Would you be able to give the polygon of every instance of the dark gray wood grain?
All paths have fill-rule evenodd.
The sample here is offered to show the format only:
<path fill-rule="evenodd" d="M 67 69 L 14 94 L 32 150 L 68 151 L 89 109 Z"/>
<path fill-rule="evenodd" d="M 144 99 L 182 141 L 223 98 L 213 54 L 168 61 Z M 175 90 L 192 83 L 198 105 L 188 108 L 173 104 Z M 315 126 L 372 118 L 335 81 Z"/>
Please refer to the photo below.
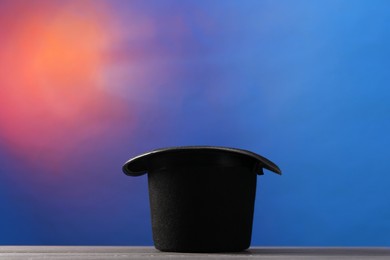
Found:
<path fill-rule="evenodd" d="M 255 247 L 240 253 L 223 253 L 207 254 L 173 253 L 161 252 L 151 247 L 137 247 L 89 246 L 0 246 L 0 259 L 20 260 L 55 259 L 72 259 L 76 260 L 97 259 L 172 259 L 268 259 L 272 260 L 287 259 L 293 260 L 304 259 L 317 259 L 321 260 L 326 259 L 390 259 L 390 248 L 380 247 L 368 247 L 364 248 L 358 247 L 351 247 L 347 248 L 343 247 L 336 248 L 326 247 Z"/>

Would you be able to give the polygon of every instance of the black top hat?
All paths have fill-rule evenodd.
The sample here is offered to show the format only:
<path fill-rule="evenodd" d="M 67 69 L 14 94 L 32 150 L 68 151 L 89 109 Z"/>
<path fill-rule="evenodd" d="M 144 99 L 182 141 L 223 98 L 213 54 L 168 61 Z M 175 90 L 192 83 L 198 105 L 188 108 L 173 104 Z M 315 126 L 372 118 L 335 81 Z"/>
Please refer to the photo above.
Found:
<path fill-rule="evenodd" d="M 123 165 L 123 171 L 129 176 L 138 176 L 148 173 L 149 194 L 151 210 L 153 237 L 155 248 L 164 251 L 193 252 L 228 252 L 241 251 L 249 247 L 251 237 L 257 174 L 263 174 L 262 168 L 265 168 L 281 175 L 280 168 L 267 159 L 252 152 L 240 149 L 210 146 L 185 146 L 159 149 L 140 155 L 129 160 Z"/>

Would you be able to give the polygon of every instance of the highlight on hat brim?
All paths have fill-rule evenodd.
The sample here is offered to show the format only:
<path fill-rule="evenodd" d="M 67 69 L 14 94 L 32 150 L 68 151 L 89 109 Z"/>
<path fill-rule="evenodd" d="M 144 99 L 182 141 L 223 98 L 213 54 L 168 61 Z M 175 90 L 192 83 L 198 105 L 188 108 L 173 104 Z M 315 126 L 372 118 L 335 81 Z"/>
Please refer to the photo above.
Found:
<path fill-rule="evenodd" d="M 198 152 L 203 150 L 208 151 L 217 151 L 223 153 L 227 155 L 232 154 L 239 154 L 247 156 L 256 160 L 258 163 L 260 169 L 258 169 L 258 174 L 262 174 L 262 168 L 269 170 L 278 174 L 281 174 L 281 171 L 278 166 L 269 160 L 255 153 L 246 150 L 233 148 L 213 146 L 184 146 L 180 147 L 173 147 L 157 149 L 140 155 L 132 158 L 125 163 L 122 168 L 123 172 L 127 175 L 132 176 L 139 176 L 147 173 L 151 169 L 148 169 L 148 161 L 152 156 L 156 156 L 160 154 L 172 153 L 176 152 L 187 151 L 196 151 Z"/>

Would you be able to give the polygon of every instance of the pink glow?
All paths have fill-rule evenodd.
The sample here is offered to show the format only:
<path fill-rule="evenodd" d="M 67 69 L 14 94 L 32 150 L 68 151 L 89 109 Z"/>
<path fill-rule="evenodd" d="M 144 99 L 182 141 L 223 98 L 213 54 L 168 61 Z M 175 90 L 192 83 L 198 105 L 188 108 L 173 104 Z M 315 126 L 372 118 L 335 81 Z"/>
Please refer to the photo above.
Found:
<path fill-rule="evenodd" d="M 8 26 L 0 50 L 0 68 L 2 72 L 0 79 L 0 137 L 6 141 L 7 147 L 28 161 L 33 162 L 38 158 L 53 161 L 61 160 L 75 147 L 104 133 L 114 120 L 134 120 L 120 100 L 107 94 L 104 76 L 111 62 L 106 52 L 115 42 L 119 33 L 110 20 L 110 10 L 105 6 L 85 4 L 91 2 L 75 1 L 61 6 L 53 6 L 46 4 L 22 7 L 16 4 L 8 9 L 9 13 L 0 20 L 0 25 Z"/>

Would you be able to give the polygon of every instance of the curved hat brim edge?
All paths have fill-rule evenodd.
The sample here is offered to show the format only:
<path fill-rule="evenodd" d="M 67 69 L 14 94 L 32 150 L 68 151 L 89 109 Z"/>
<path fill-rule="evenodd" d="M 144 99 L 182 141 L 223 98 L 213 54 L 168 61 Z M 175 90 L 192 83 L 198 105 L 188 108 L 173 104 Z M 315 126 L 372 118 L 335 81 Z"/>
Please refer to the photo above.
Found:
<path fill-rule="evenodd" d="M 255 153 L 246 150 L 234 148 L 215 146 L 181 146 L 179 147 L 175 147 L 163 148 L 150 151 L 137 156 L 132 158 L 125 162 L 122 169 L 125 174 L 129 176 L 140 176 L 146 174 L 148 170 L 146 163 L 147 158 L 155 154 L 166 152 L 171 152 L 177 150 L 184 150 L 205 149 L 225 151 L 230 152 L 237 153 L 249 156 L 255 159 L 259 162 L 259 168 L 263 168 L 264 168 L 280 175 L 282 174 L 281 170 L 276 164 L 264 157 Z M 261 169 L 257 169 L 260 171 L 258 174 L 262 174 Z"/>

